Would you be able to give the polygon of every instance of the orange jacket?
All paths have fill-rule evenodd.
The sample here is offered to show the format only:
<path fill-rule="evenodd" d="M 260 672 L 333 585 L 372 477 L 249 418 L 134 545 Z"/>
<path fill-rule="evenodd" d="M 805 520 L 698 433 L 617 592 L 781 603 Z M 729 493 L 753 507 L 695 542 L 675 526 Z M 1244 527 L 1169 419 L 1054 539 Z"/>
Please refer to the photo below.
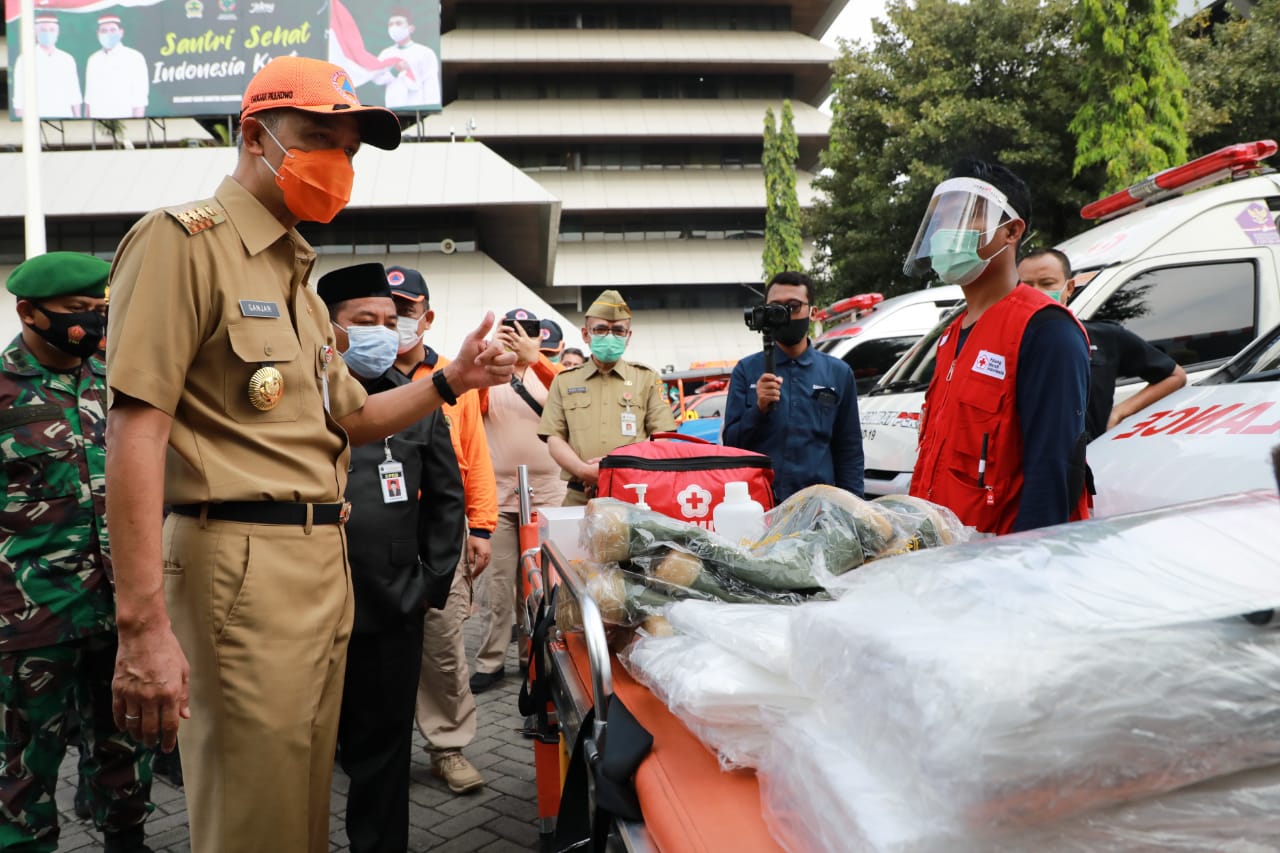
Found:
<path fill-rule="evenodd" d="M 497 527 L 498 509 L 496 482 L 482 419 L 479 394 L 466 393 L 459 396 L 456 404 L 445 404 L 442 409 L 448 424 L 464 486 L 467 519 L 471 534 L 486 538 Z M 443 369 L 451 360 L 427 348 L 427 358 L 414 369 L 411 378 L 415 381 L 430 377 L 434 369 Z"/>

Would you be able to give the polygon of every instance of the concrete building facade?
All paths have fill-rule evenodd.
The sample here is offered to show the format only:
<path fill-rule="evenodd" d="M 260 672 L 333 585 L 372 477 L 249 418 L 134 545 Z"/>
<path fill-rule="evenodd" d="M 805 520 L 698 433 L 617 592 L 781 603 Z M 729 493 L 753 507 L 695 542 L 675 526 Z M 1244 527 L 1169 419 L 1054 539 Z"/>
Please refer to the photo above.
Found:
<path fill-rule="evenodd" d="M 817 108 L 827 96 L 835 51 L 818 40 L 845 4 L 840 0 L 784 0 L 777 2 L 698 0 L 672 5 L 561 0 L 529 3 L 447 0 L 442 4 L 443 111 L 405 127 L 406 144 L 395 152 L 361 152 L 353 204 L 330 225 L 301 227 L 320 253 L 317 274 L 346 263 L 377 258 L 419 267 L 432 283 L 433 303 L 447 323 L 438 346 L 448 352 L 484 307 L 502 311 L 518 305 L 577 327 L 586 304 L 603 288 L 619 288 L 637 311 L 631 355 L 655 366 L 687 367 L 690 361 L 739 357 L 759 344 L 740 319 L 760 284 L 764 223 L 762 132 L 765 109 L 792 100 L 800 146 L 798 189 L 802 206 L 810 201 L 809 181 L 828 138 L 829 118 Z M 124 145 L 91 121 L 45 122 L 43 174 L 49 248 L 90 251 L 107 257 L 131 222 L 148 209 L 208 195 L 234 161 L 234 149 L 219 146 L 207 123 L 123 121 Z M 21 259 L 24 195 L 6 190 L 0 197 L 0 274 Z M 0 186 L 21 187 L 21 128 L 0 117 Z"/>

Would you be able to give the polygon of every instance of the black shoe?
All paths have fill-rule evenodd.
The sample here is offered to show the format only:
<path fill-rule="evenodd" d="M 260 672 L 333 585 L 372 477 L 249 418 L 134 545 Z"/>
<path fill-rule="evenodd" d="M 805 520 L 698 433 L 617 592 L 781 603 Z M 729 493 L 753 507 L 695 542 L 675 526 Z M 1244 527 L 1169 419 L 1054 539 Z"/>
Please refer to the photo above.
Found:
<path fill-rule="evenodd" d="M 481 693 L 502 681 L 505 677 L 505 667 L 493 673 L 474 672 L 471 676 L 469 682 L 470 688 L 473 694 Z"/>
<path fill-rule="evenodd" d="M 87 784 L 82 776 L 78 783 L 74 800 L 73 810 L 76 817 L 82 820 L 90 820 L 92 817 L 92 810 L 90 797 Z"/>
<path fill-rule="evenodd" d="M 145 833 L 143 826 L 138 826 L 117 832 L 104 831 L 104 853 L 154 853 L 153 849 L 144 843 Z"/>
<path fill-rule="evenodd" d="M 178 788 L 183 788 L 183 774 L 180 755 L 176 745 L 172 752 L 167 753 L 157 749 L 152 761 L 152 771 L 157 776 L 166 777 L 172 785 Z"/>

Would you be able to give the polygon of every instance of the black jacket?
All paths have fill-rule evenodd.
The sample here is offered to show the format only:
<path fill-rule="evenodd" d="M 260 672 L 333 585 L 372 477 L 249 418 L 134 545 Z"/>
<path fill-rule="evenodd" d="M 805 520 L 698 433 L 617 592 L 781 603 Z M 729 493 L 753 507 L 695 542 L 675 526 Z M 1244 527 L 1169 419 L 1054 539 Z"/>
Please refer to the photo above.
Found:
<path fill-rule="evenodd" d="M 466 531 L 463 486 L 447 423 L 439 410 L 385 440 L 352 449 L 346 497 L 353 507 L 346 528 L 355 600 L 355 631 L 363 633 L 378 631 L 424 615 L 424 606 L 443 607 L 462 549 Z M 407 502 L 384 503 L 378 467 L 386 460 L 387 450 L 404 468 Z M 392 367 L 383 377 L 366 384 L 371 394 L 411 382 Z"/>

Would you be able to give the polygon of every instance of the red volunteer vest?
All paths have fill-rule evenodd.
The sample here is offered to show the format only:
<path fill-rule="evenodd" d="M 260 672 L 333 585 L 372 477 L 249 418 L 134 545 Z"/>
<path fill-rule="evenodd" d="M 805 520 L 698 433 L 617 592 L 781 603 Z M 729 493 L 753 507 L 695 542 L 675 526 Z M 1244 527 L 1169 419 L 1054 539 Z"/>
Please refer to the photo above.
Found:
<path fill-rule="evenodd" d="M 937 363 L 926 397 L 921 422 L 919 454 L 909 493 L 953 509 L 962 522 L 984 532 L 1003 534 L 1013 531 L 1023 488 L 1023 444 L 1016 404 L 1017 367 L 1021 341 L 1033 314 L 1048 307 L 1065 311 L 1046 295 L 1022 283 L 988 310 L 971 329 L 959 359 L 956 350 L 964 314 L 954 321 L 939 341 Z M 1087 518 L 1087 495 L 1082 492 L 1069 520 Z M 978 483 L 985 437 L 986 450 L 982 481 Z"/>

